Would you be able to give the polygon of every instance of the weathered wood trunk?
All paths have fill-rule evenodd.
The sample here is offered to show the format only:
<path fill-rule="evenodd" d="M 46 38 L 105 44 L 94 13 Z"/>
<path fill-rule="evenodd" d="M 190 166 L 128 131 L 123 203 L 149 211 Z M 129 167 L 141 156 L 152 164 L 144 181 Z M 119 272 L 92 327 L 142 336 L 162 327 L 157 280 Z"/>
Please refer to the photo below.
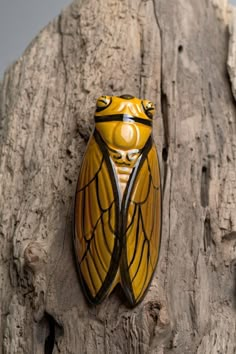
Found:
<path fill-rule="evenodd" d="M 76 1 L 38 35 L 19 60 L 6 72 L 1 87 L 0 105 L 1 109 L 0 216 L 0 280 L 1 302 L 0 351 L 5 354 L 76 353 L 165 353 L 236 354 L 236 157 L 236 112 L 234 99 L 236 70 L 235 49 L 235 26 L 227 27 L 231 18 L 225 1 L 197 0 L 102 0 Z M 101 305 L 94 307 L 88 306 L 81 292 L 75 266 L 72 245 L 72 222 L 74 193 L 82 156 L 92 127 L 95 98 L 103 94 L 114 95 L 128 93 L 153 100 L 157 105 L 157 117 L 154 124 L 154 136 L 160 155 L 163 184 L 163 219 L 161 257 L 151 286 L 143 302 L 134 309 L 127 308 L 122 294 L 116 291 Z M 228 47 L 230 52 L 227 72 Z"/>

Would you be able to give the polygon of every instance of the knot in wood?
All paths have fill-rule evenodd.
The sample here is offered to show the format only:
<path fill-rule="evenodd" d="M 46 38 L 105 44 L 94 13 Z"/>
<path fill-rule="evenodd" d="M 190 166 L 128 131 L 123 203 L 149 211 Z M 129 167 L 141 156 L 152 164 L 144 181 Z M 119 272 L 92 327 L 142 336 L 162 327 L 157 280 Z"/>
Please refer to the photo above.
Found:
<path fill-rule="evenodd" d="M 42 267 L 46 262 L 46 258 L 47 254 L 45 250 L 40 243 L 36 242 L 32 242 L 30 243 L 29 243 L 24 252 L 24 255 L 25 265 L 32 269 L 35 272 L 42 268 Z"/>

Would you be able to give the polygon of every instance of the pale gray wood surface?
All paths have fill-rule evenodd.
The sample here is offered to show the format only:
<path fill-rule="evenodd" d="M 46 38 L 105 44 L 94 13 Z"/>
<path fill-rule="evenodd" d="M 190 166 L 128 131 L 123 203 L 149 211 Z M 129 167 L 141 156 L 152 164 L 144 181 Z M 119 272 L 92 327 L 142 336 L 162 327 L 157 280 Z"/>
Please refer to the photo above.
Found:
<path fill-rule="evenodd" d="M 8 70 L 2 83 L 0 102 L 1 113 L 0 126 L 1 141 L 0 146 L 0 237 L 0 292 L 1 300 L 0 351 L 7 354 L 55 353 L 89 354 L 98 353 L 229 354 L 236 353 L 236 154 L 236 108 L 227 67 L 229 39 L 227 2 L 223 1 L 195 0 L 151 0 L 76 1 L 53 22 L 39 34 L 16 64 Z M 103 94 L 119 95 L 127 93 L 153 100 L 157 105 L 157 115 L 154 125 L 154 136 L 160 155 L 164 194 L 161 256 L 153 282 L 143 302 L 133 310 L 127 308 L 122 292 L 116 291 L 101 305 L 94 307 L 88 306 L 81 292 L 74 262 L 72 245 L 73 203 L 77 178 L 83 153 L 92 128 L 95 98 Z M 235 60 L 231 66 L 235 69 Z"/>

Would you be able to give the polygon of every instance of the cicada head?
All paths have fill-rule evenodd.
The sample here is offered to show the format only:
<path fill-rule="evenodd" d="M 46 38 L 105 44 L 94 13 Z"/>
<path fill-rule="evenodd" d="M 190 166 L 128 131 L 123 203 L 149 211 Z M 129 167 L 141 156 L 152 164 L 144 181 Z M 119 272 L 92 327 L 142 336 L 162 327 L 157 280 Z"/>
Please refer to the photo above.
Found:
<path fill-rule="evenodd" d="M 108 146 L 115 149 L 121 149 L 125 150 L 136 149 L 142 149 L 151 134 L 152 128 L 152 121 L 155 110 L 154 104 L 148 100 L 142 100 L 127 94 L 120 96 L 102 96 L 98 98 L 96 107 L 95 118 L 96 128 Z"/>
<path fill-rule="evenodd" d="M 146 100 L 143 100 L 142 103 L 142 105 L 146 115 L 151 119 L 153 119 L 153 117 L 155 113 L 155 108 L 154 104 L 150 101 Z"/>
<path fill-rule="evenodd" d="M 100 112 L 107 108 L 110 105 L 111 101 L 111 97 L 109 96 L 100 96 L 97 100 L 96 108 L 96 112 Z"/>

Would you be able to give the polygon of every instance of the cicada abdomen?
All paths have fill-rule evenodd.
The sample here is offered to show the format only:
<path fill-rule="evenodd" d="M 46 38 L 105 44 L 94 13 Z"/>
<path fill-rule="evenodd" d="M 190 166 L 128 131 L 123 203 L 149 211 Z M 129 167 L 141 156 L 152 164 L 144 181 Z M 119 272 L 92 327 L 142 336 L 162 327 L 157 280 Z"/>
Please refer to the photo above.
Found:
<path fill-rule="evenodd" d="M 94 132 L 89 142 L 81 167 L 77 187 L 75 207 L 75 247 L 80 277 L 84 291 L 89 301 L 94 304 L 99 303 L 120 283 L 131 305 L 136 305 L 143 297 L 152 277 L 158 261 L 161 233 L 161 192 L 159 162 L 157 152 L 152 139 L 152 120 L 154 112 L 154 106 L 149 100 L 143 100 L 127 95 L 119 97 L 101 96 L 97 101 L 97 108 L 95 114 L 95 127 Z"/>

